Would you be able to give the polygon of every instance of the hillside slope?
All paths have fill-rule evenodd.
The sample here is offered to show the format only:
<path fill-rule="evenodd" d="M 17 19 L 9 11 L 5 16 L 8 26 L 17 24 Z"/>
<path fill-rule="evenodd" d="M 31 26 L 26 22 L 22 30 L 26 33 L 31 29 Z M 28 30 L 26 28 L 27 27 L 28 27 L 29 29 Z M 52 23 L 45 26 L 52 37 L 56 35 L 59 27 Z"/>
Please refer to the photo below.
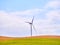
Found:
<path fill-rule="evenodd" d="M 0 36 L 0 45 L 60 45 L 60 36 L 39 36 L 27 37 L 17 37 L 19 38 L 15 37 L 16 38 L 10 37 Z"/>

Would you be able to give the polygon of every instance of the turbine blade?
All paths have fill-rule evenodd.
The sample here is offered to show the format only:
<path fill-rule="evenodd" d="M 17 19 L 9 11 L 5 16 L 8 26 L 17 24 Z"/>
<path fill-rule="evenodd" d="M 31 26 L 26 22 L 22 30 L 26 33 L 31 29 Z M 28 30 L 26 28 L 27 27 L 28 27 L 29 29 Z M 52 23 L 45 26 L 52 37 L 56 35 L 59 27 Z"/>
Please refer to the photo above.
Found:
<path fill-rule="evenodd" d="M 36 27 L 35 29 L 34 25 L 32 25 L 35 32 L 37 35 Z"/>
<path fill-rule="evenodd" d="M 32 21 L 33 24 L 34 19 L 34 15 Z"/>
<path fill-rule="evenodd" d="M 29 22 L 24 22 L 27 23 L 31 23 Z"/>

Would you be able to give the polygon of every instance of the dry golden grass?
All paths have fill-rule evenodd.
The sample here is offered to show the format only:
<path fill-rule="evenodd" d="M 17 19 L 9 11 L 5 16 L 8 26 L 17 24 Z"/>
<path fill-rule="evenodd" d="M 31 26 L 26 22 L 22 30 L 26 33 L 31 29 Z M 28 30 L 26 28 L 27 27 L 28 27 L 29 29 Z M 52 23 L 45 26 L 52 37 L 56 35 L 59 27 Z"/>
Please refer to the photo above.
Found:
<path fill-rule="evenodd" d="M 60 38 L 60 36 L 56 36 L 52 35 L 54 36 L 48 35 L 44 35 L 46 36 L 38 36 L 26 37 L 12 37 L 0 36 L 0 40 L 9 40 L 19 38 Z"/>

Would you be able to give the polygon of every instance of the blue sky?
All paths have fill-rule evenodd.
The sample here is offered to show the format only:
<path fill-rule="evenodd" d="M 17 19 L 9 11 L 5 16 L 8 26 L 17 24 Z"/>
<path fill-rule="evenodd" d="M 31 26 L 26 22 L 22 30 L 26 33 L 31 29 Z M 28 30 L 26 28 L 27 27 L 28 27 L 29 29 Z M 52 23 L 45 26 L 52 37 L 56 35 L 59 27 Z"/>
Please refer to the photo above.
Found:
<path fill-rule="evenodd" d="M 21 36 L 19 37 L 24 36 L 30 36 L 30 31 L 29 24 L 26 24 L 25 21 L 31 21 L 32 17 L 35 16 L 34 22 L 34 26 L 35 26 L 37 32 L 36 33 L 33 28 L 33 36 L 34 35 L 60 35 L 60 0 L 0 0 L 0 35 L 5 36 Z"/>
<path fill-rule="evenodd" d="M 46 3 L 47 2 L 49 1 L 46 0 L 1 0 L 0 3 L 0 7 L 1 5 L 0 10 L 13 11 L 17 11 L 30 9 L 38 8 L 42 8 Z"/>

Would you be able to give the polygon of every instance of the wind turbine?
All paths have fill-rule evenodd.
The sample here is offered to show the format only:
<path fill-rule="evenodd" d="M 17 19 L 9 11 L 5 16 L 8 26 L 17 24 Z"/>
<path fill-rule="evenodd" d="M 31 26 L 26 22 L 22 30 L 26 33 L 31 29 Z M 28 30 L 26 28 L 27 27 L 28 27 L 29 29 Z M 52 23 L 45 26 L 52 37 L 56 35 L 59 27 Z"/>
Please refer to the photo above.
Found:
<path fill-rule="evenodd" d="M 32 38 L 32 29 L 33 27 L 35 31 L 35 28 L 33 24 L 34 19 L 34 15 L 31 21 L 32 22 L 25 22 L 28 23 L 30 25 L 31 35 Z"/>

